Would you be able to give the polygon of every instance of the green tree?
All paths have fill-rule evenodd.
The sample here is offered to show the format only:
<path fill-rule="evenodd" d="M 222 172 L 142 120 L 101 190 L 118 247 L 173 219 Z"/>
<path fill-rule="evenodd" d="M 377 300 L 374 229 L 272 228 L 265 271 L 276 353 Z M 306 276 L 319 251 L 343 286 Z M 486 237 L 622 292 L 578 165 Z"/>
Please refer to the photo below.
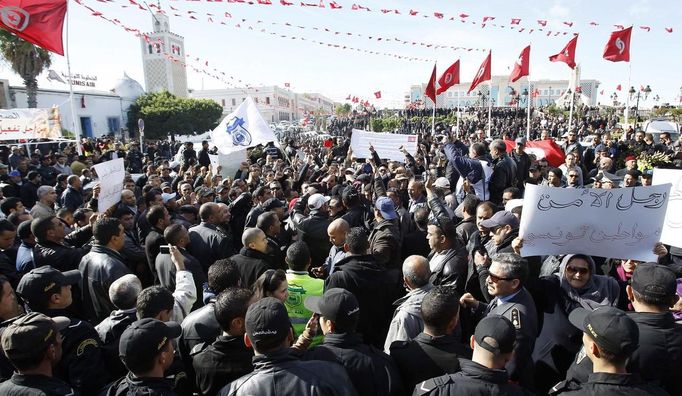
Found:
<path fill-rule="evenodd" d="M 335 112 L 337 116 L 345 116 L 351 113 L 352 109 L 351 105 L 347 103 L 337 106 Z"/>
<path fill-rule="evenodd" d="M 128 129 L 137 130 L 137 120 L 141 118 L 145 121 L 145 137 L 152 139 L 164 139 L 171 133 L 180 134 L 202 133 L 215 128 L 222 114 L 222 107 L 214 101 L 207 99 L 180 98 L 165 91 L 155 93 L 150 93 L 139 97 L 130 107 L 128 111 Z"/>
<path fill-rule="evenodd" d="M 34 45 L 33 44 L 18 37 L 5 30 L 0 30 L 0 52 L 2 56 L 11 66 L 13 71 L 19 75 L 23 80 L 27 91 L 27 100 L 29 108 L 37 108 L 37 91 L 38 87 L 37 78 L 43 71 L 51 66 L 51 56 L 50 52 Z"/>

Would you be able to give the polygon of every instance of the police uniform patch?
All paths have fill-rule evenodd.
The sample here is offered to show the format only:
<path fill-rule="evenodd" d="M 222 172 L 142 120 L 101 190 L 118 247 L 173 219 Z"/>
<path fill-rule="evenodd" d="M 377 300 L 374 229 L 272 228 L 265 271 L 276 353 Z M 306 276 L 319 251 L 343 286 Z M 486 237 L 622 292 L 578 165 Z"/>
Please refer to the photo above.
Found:
<path fill-rule="evenodd" d="M 90 345 L 97 347 L 98 343 L 95 339 L 90 338 L 85 340 L 80 343 L 77 349 L 77 356 L 81 356 L 85 351 L 85 348 Z"/>
<path fill-rule="evenodd" d="M 520 316 L 521 318 L 520 312 L 518 308 L 513 308 L 511 311 L 511 321 L 514 326 L 517 330 L 521 330 L 521 321 Z"/>

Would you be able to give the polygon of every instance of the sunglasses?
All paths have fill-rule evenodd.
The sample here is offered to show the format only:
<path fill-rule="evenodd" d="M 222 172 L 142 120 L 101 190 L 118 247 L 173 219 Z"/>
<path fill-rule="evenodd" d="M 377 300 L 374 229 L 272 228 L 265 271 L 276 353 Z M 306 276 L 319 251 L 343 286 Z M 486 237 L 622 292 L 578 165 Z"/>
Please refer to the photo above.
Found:
<path fill-rule="evenodd" d="M 566 268 L 566 272 L 569 276 L 576 275 L 574 274 L 578 273 L 581 275 L 586 275 L 590 272 L 588 268 L 576 268 L 578 267 L 567 266 Z"/>
<path fill-rule="evenodd" d="M 500 281 L 511 281 L 515 279 L 516 278 L 508 278 L 497 276 L 489 272 L 488 275 L 492 283 L 497 283 Z"/>

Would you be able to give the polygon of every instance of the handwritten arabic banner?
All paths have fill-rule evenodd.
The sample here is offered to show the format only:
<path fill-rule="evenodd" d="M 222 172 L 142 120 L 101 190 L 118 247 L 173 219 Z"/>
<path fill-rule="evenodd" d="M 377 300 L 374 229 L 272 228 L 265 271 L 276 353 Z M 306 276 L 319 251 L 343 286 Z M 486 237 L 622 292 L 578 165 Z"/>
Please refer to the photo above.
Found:
<path fill-rule="evenodd" d="M 123 183 L 125 175 L 124 161 L 121 157 L 117 159 L 108 161 L 93 166 L 94 167 L 98 176 L 101 190 L 98 199 L 98 212 L 102 213 L 120 201 L 121 192 L 123 188 Z"/>
<path fill-rule="evenodd" d="M 663 226 L 661 238 L 661 242 L 676 247 L 682 247 L 682 240 L 679 235 L 682 235 L 682 170 L 666 169 L 654 169 L 652 184 L 657 185 L 671 183 L 672 187 L 670 191 L 669 201 Z"/>
<path fill-rule="evenodd" d="M 59 121 L 58 107 L 51 109 L 0 109 L 0 141 L 28 139 L 38 139 L 42 138 L 55 139 L 61 137 L 61 127 Z"/>
<path fill-rule="evenodd" d="M 368 132 L 363 130 L 353 129 L 351 139 L 351 148 L 356 158 L 371 158 L 371 153 L 369 149 L 370 143 L 374 147 L 380 158 L 404 162 L 406 156 L 398 149 L 402 145 L 411 155 L 416 155 L 418 140 L 416 135 L 409 135 L 385 133 Z"/>
<path fill-rule="evenodd" d="M 525 192 L 522 216 L 519 233 L 524 239 L 522 256 L 565 254 L 584 254 L 612 258 L 633 259 L 647 261 L 656 261 L 656 256 L 652 250 L 660 238 L 668 202 L 671 184 L 664 184 L 659 186 L 610 189 L 572 189 L 527 185 Z"/>

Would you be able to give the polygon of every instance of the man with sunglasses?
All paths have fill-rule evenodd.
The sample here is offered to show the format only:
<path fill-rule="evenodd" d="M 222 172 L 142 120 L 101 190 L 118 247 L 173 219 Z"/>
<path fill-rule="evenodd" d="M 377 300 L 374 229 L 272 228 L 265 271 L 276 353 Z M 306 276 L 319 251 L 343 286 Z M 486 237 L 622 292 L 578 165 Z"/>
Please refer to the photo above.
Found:
<path fill-rule="evenodd" d="M 489 304 L 477 301 L 470 293 L 464 294 L 460 300 L 463 307 L 471 309 L 478 320 L 490 315 L 500 315 L 509 319 L 516 329 L 516 341 L 513 358 L 505 365 L 511 381 L 521 383 L 519 384 L 532 390 L 534 370 L 531 357 L 538 331 L 538 323 L 536 307 L 531 295 L 523 286 L 528 273 L 528 265 L 525 259 L 515 253 L 498 253 L 492 257 L 492 263 L 489 268 L 479 271 L 479 276 L 486 280 L 485 284 L 488 292 L 493 298 Z"/>

